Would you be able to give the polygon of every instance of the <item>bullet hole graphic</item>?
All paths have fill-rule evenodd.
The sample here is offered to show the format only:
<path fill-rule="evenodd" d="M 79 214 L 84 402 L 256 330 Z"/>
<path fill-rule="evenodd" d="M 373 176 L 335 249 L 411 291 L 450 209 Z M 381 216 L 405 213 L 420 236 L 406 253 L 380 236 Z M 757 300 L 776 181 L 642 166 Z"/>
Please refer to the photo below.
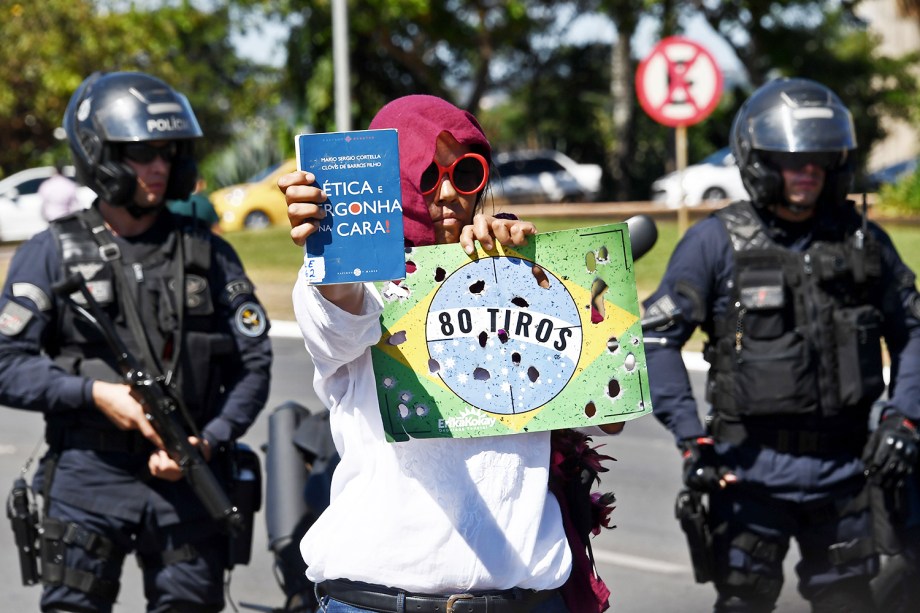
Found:
<path fill-rule="evenodd" d="M 441 267 L 437 267 L 435 270 L 435 275 L 434 277 L 436 282 L 442 282 L 446 277 L 446 273 L 445 269 Z"/>
<path fill-rule="evenodd" d="M 403 419 L 408 419 L 410 415 L 410 409 L 406 404 L 400 403 L 397 407 L 398 412 L 399 416 Z"/>
<path fill-rule="evenodd" d="M 406 270 L 407 274 L 411 275 L 417 271 L 417 265 L 412 261 L 407 259 L 406 264 Z"/>
<path fill-rule="evenodd" d="M 591 287 L 591 320 L 593 324 L 597 324 L 601 322 L 605 319 L 605 311 L 604 294 L 608 288 L 607 284 L 600 278 L 595 278 Z"/>
<path fill-rule="evenodd" d="M 542 267 L 535 264 L 532 268 L 532 273 L 538 284 L 542 288 L 547 290 L 550 286 L 550 282 L 548 277 Z"/>
<path fill-rule="evenodd" d="M 481 367 L 477 367 L 474 371 L 473 376 L 475 380 L 480 381 L 488 381 L 491 377 L 489 371 Z"/>
<path fill-rule="evenodd" d="M 422 417 L 426 416 L 429 412 L 429 408 L 426 405 L 420 404 L 415 407 L 415 412 L 417 416 Z"/>
<path fill-rule="evenodd" d="M 607 247 L 603 244 L 597 251 L 597 263 L 606 263 L 609 259 L 609 253 Z"/>
<path fill-rule="evenodd" d="M 428 369 L 431 374 L 437 374 L 440 370 L 440 365 L 438 361 L 432 358 L 428 360 Z"/>
<path fill-rule="evenodd" d="M 406 331 L 400 331 L 391 335 L 387 340 L 387 344 L 394 346 L 397 346 L 407 341 L 407 335 Z"/>
<path fill-rule="evenodd" d="M 594 251 L 589 251 L 586 253 L 585 260 L 586 268 L 590 274 L 596 272 L 596 257 Z"/>
<path fill-rule="evenodd" d="M 387 284 L 384 289 L 382 295 L 385 300 L 389 301 L 400 300 L 404 300 L 408 298 L 411 292 L 408 286 L 401 282 L 395 282 L 395 281 Z"/>
<path fill-rule="evenodd" d="M 518 365 L 520 365 L 521 361 L 521 354 L 517 352 L 513 352 L 511 357 L 513 364 Z"/>
<path fill-rule="evenodd" d="M 540 375 L 539 371 L 533 366 L 530 366 L 527 371 L 527 376 L 531 382 L 535 382 L 539 379 Z"/>
<path fill-rule="evenodd" d="M 529 307 L 529 303 L 522 297 L 515 297 L 510 301 L 515 305 L 521 308 L 525 308 Z"/>
<path fill-rule="evenodd" d="M 408 391 L 404 391 L 399 394 L 399 398 L 400 402 L 404 403 L 408 403 L 413 397 L 413 396 L 412 392 Z"/>
<path fill-rule="evenodd" d="M 478 339 L 479 345 L 483 348 L 485 348 L 487 344 L 488 338 L 488 333 L 484 331 L 479 334 Z"/>
<path fill-rule="evenodd" d="M 395 387 L 397 381 L 394 377 L 388 376 L 384 376 L 382 380 L 382 385 L 387 389 L 391 389 Z"/>
<path fill-rule="evenodd" d="M 637 363 L 636 358 L 634 354 L 630 353 L 626 357 L 624 361 L 624 366 L 627 371 L 632 372 L 636 367 Z"/>
<path fill-rule="evenodd" d="M 620 394 L 621 388 L 619 383 L 616 379 L 612 379 L 608 382 L 607 389 L 607 394 L 610 398 L 614 398 Z"/>
<path fill-rule="evenodd" d="M 480 280 L 469 286 L 469 291 L 473 294 L 481 294 L 485 288 L 486 284 L 484 280 Z"/>
<path fill-rule="evenodd" d="M 497 330 L 497 335 L 499 339 L 502 344 L 507 343 L 509 339 L 509 336 L 506 330 L 502 329 Z"/>
<path fill-rule="evenodd" d="M 585 407 L 584 411 L 586 416 L 590 418 L 595 416 L 596 412 L 596 406 L 593 401 L 589 401 Z"/>
<path fill-rule="evenodd" d="M 620 346 L 619 341 L 614 337 L 610 337 L 607 342 L 607 348 L 609 352 L 613 353 L 618 350 Z"/>

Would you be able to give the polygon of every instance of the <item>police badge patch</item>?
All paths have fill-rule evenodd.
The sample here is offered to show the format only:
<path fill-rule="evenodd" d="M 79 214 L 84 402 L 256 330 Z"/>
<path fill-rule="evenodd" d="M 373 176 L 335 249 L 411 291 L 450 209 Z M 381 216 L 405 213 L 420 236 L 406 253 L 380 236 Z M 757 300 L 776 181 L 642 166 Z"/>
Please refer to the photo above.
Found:
<path fill-rule="evenodd" d="M 0 312 L 0 333 L 10 337 L 18 335 L 24 328 L 33 316 L 33 312 L 26 308 L 14 302 L 8 302 Z"/>
<path fill-rule="evenodd" d="M 243 303 L 237 308 L 234 319 L 237 330 L 244 335 L 251 337 L 257 337 L 263 334 L 267 325 L 267 318 L 263 308 L 258 304 L 252 301 L 248 301 Z"/>

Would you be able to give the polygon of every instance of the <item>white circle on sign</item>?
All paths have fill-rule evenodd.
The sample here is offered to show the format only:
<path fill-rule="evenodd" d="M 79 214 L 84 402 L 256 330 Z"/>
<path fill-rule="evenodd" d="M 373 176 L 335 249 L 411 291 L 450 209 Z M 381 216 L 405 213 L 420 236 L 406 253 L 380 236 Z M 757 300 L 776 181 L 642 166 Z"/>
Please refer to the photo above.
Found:
<path fill-rule="evenodd" d="M 432 299 L 426 319 L 426 341 L 429 352 L 429 370 L 434 373 L 459 397 L 474 407 L 494 413 L 511 415 L 527 412 L 541 407 L 558 395 L 574 374 L 581 355 L 582 343 L 581 317 L 576 302 L 560 280 L 547 270 L 541 270 L 549 279 L 549 287 L 541 287 L 533 272 L 534 263 L 520 258 L 495 257 L 481 259 L 460 267 L 443 282 Z"/>

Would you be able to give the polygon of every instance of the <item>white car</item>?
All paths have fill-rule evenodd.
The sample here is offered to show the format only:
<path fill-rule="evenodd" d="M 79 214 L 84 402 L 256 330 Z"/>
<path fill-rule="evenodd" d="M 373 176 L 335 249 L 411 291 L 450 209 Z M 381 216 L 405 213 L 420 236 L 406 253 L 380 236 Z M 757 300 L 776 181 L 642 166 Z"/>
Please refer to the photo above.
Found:
<path fill-rule="evenodd" d="M 495 198 L 512 203 L 529 203 L 527 204 L 595 201 L 599 195 L 602 170 L 598 164 L 579 164 L 561 152 L 549 150 L 500 153 L 495 156 L 495 170 L 490 182 Z"/>
<path fill-rule="evenodd" d="M 677 172 L 673 172 L 654 181 L 651 187 L 652 192 L 651 197 L 654 202 L 662 203 L 671 208 L 680 208 L 682 194 L 686 206 L 694 207 L 708 201 L 739 200 L 748 200 L 749 196 L 742 182 L 741 175 L 730 150 L 727 146 L 706 157 L 699 163 L 687 166 L 682 173 L 683 181 Z"/>
<path fill-rule="evenodd" d="M 42 200 L 37 192 L 41 184 L 55 173 L 53 165 L 28 169 L 11 175 L 0 182 L 0 242 L 17 241 L 25 240 L 47 227 L 48 223 L 41 215 Z M 87 187 L 81 185 L 76 193 L 79 206 L 86 208 L 91 205 L 96 196 L 94 191 Z M 74 177 L 74 169 L 71 165 L 63 168 L 65 176 Z"/>

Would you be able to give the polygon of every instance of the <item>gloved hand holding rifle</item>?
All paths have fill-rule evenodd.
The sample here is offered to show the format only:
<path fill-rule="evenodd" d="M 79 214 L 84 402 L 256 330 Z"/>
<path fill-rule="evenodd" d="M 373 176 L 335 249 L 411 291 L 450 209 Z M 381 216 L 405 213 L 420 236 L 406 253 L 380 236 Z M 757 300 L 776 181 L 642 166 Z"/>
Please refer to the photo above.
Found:
<path fill-rule="evenodd" d="M 238 509 L 234 507 L 210 468 L 197 445 L 200 438 L 190 435 L 180 418 L 184 412 L 180 401 L 161 378 L 155 378 L 145 370 L 118 335 L 110 318 L 94 299 L 81 275 L 76 274 L 55 285 L 54 292 L 64 298 L 77 313 L 100 332 L 115 355 L 118 368 L 124 380 L 143 407 L 150 429 L 141 423 L 119 423 L 119 416 L 114 412 L 105 412 L 120 428 L 136 425 L 143 435 L 161 448 L 179 467 L 183 475 L 212 518 L 223 523 L 228 532 L 235 533 L 242 528 L 243 519 Z M 156 453 L 151 460 L 151 473 L 164 478 L 170 478 L 166 458 Z M 102 393 L 111 404 L 118 404 L 116 387 L 108 387 Z M 72 296 L 77 292 L 85 304 L 78 303 Z"/>

